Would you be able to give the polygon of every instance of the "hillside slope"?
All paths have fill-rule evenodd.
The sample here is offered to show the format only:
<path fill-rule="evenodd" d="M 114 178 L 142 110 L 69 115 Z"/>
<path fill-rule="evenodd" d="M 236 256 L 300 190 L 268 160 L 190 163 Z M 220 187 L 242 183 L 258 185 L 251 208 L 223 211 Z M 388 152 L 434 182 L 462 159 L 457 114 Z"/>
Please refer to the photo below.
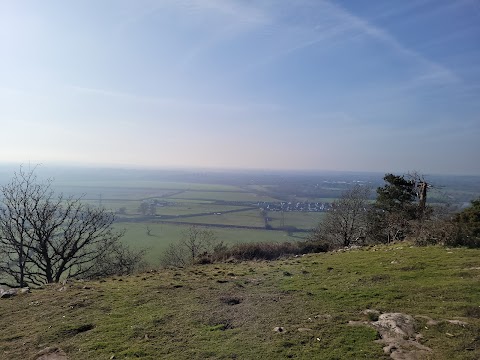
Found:
<path fill-rule="evenodd" d="M 417 344 L 430 349 L 416 354 L 426 359 L 480 359 L 480 250 L 450 249 L 438 247 L 412 248 L 403 244 L 359 250 L 305 256 L 272 262 L 255 262 L 203 265 L 181 270 L 161 270 L 134 276 L 86 282 L 69 282 L 65 286 L 53 285 L 8 299 L 0 299 L 0 359 L 35 359 L 45 347 L 59 347 L 72 359 L 284 359 L 388 359 L 382 348 L 387 345 L 375 341 L 379 336 L 377 330 L 366 324 L 376 322 L 379 313 L 364 314 L 365 309 L 375 309 L 382 313 L 402 313 L 415 318 L 414 330 L 417 337 L 402 347 Z"/>

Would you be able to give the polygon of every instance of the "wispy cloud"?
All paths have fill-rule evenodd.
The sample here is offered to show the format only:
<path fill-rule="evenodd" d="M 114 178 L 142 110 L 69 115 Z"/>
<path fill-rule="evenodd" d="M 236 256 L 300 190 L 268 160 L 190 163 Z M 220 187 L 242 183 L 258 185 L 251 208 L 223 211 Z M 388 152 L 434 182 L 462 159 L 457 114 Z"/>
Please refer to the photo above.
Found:
<path fill-rule="evenodd" d="M 184 98 L 147 96 L 96 88 L 78 86 L 71 86 L 70 89 L 76 92 L 94 96 L 107 97 L 123 101 L 138 102 L 167 107 L 180 108 L 207 109 L 221 111 L 241 113 L 247 111 L 261 111 L 274 112 L 279 111 L 283 108 L 281 106 L 273 103 L 254 103 L 250 102 L 234 103 L 219 103 L 207 101 L 201 101 Z"/>
<path fill-rule="evenodd" d="M 161 11 L 166 9 L 176 11 L 183 16 L 198 17 L 203 17 L 207 14 L 210 16 L 216 16 L 218 20 L 230 24 L 234 23 L 249 27 L 259 24 L 263 24 L 269 21 L 268 15 L 256 7 L 244 2 L 233 0 L 166 0 L 160 1 L 140 0 L 135 3 L 135 8 L 132 12 L 131 3 L 127 3 L 128 7 L 126 11 L 128 15 L 121 28 L 124 28 L 134 24 L 147 17 L 152 16 Z"/>
<path fill-rule="evenodd" d="M 173 2 L 182 6 L 193 10 L 197 10 L 201 12 L 206 11 L 213 11 L 221 15 L 227 16 L 231 19 L 247 24 L 263 24 L 269 21 L 269 19 L 264 12 L 255 7 L 248 4 L 249 3 L 233 0 L 185 0 L 187 1 Z"/>
<path fill-rule="evenodd" d="M 139 102 L 162 103 L 172 103 L 176 101 L 176 99 L 167 97 L 163 98 L 146 96 L 142 96 L 134 94 L 122 92 L 89 87 L 77 86 L 70 86 L 69 88 L 77 92 L 91 95 L 108 97 L 126 100 Z"/>
<path fill-rule="evenodd" d="M 407 47 L 386 31 L 351 13 L 338 5 L 329 2 L 328 4 L 333 16 L 337 17 L 346 23 L 350 23 L 352 27 L 358 30 L 374 39 L 380 41 L 401 56 L 407 59 L 411 60 L 424 68 L 424 73 L 415 80 L 420 81 L 438 83 L 438 82 L 451 83 L 455 83 L 460 81 L 459 77 L 452 71 L 446 67 L 431 60 L 419 53 Z"/>
<path fill-rule="evenodd" d="M 403 44 L 387 31 L 352 13 L 334 2 L 329 1 L 313 2 L 314 9 L 306 13 L 293 24 L 281 24 L 282 20 L 277 18 L 278 36 L 285 39 L 280 47 L 256 63 L 248 66 L 249 70 L 260 66 L 264 66 L 294 52 L 310 47 L 322 44 L 338 45 L 338 43 L 364 36 L 381 43 L 404 60 L 408 60 L 419 69 L 419 75 L 414 81 L 418 83 L 427 83 L 432 84 L 445 83 L 449 84 L 461 82 L 460 78 L 449 68 L 432 60 L 420 53 Z"/>

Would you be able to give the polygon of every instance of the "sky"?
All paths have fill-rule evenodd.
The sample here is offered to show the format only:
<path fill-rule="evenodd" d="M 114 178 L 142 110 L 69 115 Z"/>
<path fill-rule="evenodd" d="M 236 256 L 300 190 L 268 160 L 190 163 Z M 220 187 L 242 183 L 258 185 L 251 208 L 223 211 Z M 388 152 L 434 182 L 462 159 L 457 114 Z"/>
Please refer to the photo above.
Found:
<path fill-rule="evenodd" d="M 77 164 L 109 166 L 225 168 L 402 172 L 414 170 L 424 173 L 455 174 L 480 174 L 480 0 L 345 1 L 299 0 L 42 0 L 0 0 L 0 162 Z"/>

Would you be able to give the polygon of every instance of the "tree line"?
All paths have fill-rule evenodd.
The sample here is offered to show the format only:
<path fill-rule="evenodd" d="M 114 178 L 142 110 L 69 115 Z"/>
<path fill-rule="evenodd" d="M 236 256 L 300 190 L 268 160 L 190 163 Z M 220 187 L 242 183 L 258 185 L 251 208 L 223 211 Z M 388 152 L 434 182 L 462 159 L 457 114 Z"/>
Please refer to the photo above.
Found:
<path fill-rule="evenodd" d="M 366 186 L 358 185 L 342 193 L 341 197 L 332 204 L 332 208 L 313 231 L 310 237 L 311 240 L 322 242 L 333 248 L 349 246 L 353 244 L 363 245 L 367 244 L 386 243 L 411 239 L 416 245 L 441 244 L 452 246 L 459 246 L 480 247 L 480 199 L 473 201 L 470 207 L 460 212 L 454 213 L 445 205 L 432 206 L 427 203 L 428 190 L 431 186 L 422 175 L 415 173 L 404 175 L 386 174 L 383 179 L 386 184 L 376 189 L 376 199 L 373 203 L 369 201 L 371 189 Z"/>

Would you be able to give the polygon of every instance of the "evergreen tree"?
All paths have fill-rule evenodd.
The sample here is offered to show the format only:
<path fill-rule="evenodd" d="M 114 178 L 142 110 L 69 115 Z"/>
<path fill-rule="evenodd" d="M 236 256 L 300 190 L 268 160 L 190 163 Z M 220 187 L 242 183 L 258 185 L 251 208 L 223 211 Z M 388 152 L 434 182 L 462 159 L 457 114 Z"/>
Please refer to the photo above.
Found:
<path fill-rule="evenodd" d="M 473 247 L 480 247 L 480 198 L 471 202 L 471 206 L 465 209 L 459 213 L 455 215 L 454 222 L 457 227 L 457 234 L 454 245 L 457 245 Z"/>

